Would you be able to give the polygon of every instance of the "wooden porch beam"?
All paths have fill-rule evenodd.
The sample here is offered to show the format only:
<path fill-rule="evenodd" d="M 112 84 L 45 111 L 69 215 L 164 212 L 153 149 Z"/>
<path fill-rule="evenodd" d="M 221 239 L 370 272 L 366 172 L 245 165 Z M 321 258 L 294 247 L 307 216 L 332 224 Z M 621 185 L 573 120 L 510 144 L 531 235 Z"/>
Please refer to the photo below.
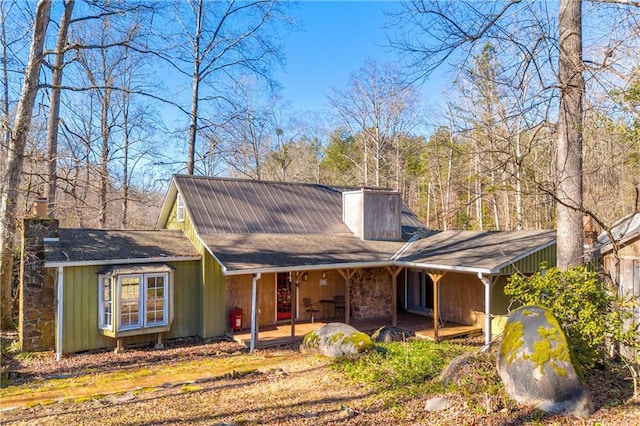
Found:
<path fill-rule="evenodd" d="M 344 270 L 339 268 L 338 271 L 345 280 L 345 323 L 348 324 L 350 323 L 350 289 L 351 279 L 355 273 L 357 269 L 348 269 Z"/>
<path fill-rule="evenodd" d="M 434 306 L 433 311 L 434 335 L 434 340 L 438 342 L 439 336 L 438 337 L 439 323 L 439 282 L 446 273 L 446 272 L 427 271 L 427 273 L 433 281 L 433 296 L 434 300 L 433 302 Z"/>
<path fill-rule="evenodd" d="M 293 287 L 292 290 L 291 313 L 291 317 L 290 321 L 291 325 L 291 337 L 295 337 L 295 328 L 296 320 L 298 312 L 298 304 L 299 282 L 299 278 L 307 271 L 297 271 L 294 273 L 290 273 L 289 277 Z M 291 278 L 295 277 L 295 279 Z"/>

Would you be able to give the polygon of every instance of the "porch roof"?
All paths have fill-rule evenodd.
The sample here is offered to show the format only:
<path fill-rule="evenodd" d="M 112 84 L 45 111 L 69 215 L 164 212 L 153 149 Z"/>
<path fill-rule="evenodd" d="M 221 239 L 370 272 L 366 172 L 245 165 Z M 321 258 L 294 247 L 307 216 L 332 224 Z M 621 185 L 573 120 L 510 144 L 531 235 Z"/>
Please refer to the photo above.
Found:
<path fill-rule="evenodd" d="M 403 251 L 396 256 L 396 264 L 402 266 L 413 266 L 427 269 L 446 270 L 474 273 L 494 274 L 499 273 L 501 269 L 554 244 L 556 240 L 556 231 L 550 230 L 530 230 L 526 231 L 496 231 L 490 232 L 468 231 L 441 231 L 407 245 Z"/>
<path fill-rule="evenodd" d="M 200 237 L 203 243 L 222 266 L 224 275 L 236 275 L 260 272 L 293 271 L 342 268 L 369 267 L 393 265 L 392 256 L 406 244 L 401 241 L 364 241 L 350 234 L 209 234 Z"/>
<path fill-rule="evenodd" d="M 149 263 L 188 260 L 197 260 L 202 257 L 181 230 L 117 230 L 75 229 L 63 228 L 59 231 L 59 237 L 45 240 L 45 267 L 122 264 Z"/>
<path fill-rule="evenodd" d="M 345 268 L 362 268 L 394 265 L 448 271 L 491 274 L 499 273 L 501 269 L 556 243 L 556 232 L 548 231 L 514 231 L 492 232 L 452 231 L 434 232 L 423 238 L 410 243 L 383 241 L 364 241 L 350 234 L 209 234 L 201 237 L 203 243 L 222 266 L 224 275 L 237 275 L 261 272 L 294 271 Z"/>

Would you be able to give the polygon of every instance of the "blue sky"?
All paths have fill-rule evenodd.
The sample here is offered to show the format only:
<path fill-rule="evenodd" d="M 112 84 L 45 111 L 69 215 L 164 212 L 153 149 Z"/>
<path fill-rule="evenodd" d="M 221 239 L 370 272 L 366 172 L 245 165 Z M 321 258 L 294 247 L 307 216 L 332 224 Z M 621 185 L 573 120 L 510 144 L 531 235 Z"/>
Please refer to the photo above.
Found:
<path fill-rule="evenodd" d="M 363 65 L 366 58 L 394 61 L 396 57 L 393 53 L 386 52 L 387 39 L 383 27 L 388 20 L 383 11 L 399 8 L 399 3 L 383 1 L 302 1 L 290 11 L 301 24 L 301 30 L 291 34 L 283 41 L 287 63 L 285 71 L 276 73 L 276 77 L 283 86 L 282 98 L 289 102 L 296 111 L 320 111 L 327 103 L 326 94 L 333 88 L 344 88 L 351 73 Z"/>

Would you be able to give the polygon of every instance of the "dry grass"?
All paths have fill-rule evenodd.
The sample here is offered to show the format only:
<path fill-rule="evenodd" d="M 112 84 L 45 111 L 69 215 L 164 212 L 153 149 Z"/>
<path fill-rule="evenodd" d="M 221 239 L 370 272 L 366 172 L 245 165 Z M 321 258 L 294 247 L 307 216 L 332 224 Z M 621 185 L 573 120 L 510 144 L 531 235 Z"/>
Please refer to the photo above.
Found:
<path fill-rule="evenodd" d="M 496 410 L 482 408 L 481 389 L 473 395 L 452 391 L 444 395 L 452 401 L 452 407 L 442 412 L 430 413 L 424 411 L 424 402 L 434 395 L 394 396 L 391 402 L 389 396 L 375 391 L 372 385 L 351 382 L 334 368 L 328 358 L 300 354 L 295 347 L 285 347 L 248 354 L 245 348 L 233 342 L 223 341 L 186 340 L 170 342 L 164 350 L 154 350 L 144 347 L 117 354 L 101 352 L 71 356 L 56 364 L 51 353 L 15 358 L 11 354 L 3 358 L 3 365 L 14 371 L 10 386 L 0 390 L 0 400 L 3 407 L 21 406 L 1 411 L 2 424 L 84 425 L 247 424 L 341 424 L 358 425 L 375 424 L 510 425 L 523 424 L 640 425 L 640 409 L 638 405 L 621 403 L 627 393 L 618 388 L 621 384 L 605 376 L 592 378 L 591 386 L 602 386 L 596 391 L 607 393 L 597 398 L 598 411 L 588 420 L 544 416 L 538 412 L 510 407 Z M 487 370 L 487 360 L 480 360 L 478 369 Z M 471 368 L 467 373 L 471 383 L 477 373 Z M 486 370 L 481 375 L 486 380 Z"/>

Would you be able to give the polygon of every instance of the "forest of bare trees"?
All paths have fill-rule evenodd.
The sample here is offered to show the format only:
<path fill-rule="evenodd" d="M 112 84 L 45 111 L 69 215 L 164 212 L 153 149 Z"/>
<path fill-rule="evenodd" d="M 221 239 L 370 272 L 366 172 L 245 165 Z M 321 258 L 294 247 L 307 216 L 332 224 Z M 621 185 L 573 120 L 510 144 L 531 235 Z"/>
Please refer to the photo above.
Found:
<path fill-rule="evenodd" d="M 49 198 L 51 214 L 65 227 L 148 228 L 154 225 L 168 180 L 176 172 L 257 179 L 399 189 L 407 203 L 432 229 L 500 230 L 561 228 L 580 233 L 585 213 L 604 226 L 639 208 L 640 168 L 640 129 L 639 4 L 631 1 L 603 1 L 405 2 L 401 12 L 389 15 L 390 24 L 403 30 L 388 43 L 401 57 L 396 65 L 369 60 L 353 71 L 347 84 L 327 94 L 327 111 L 315 114 L 292 111 L 280 96 L 273 72 L 283 63 L 282 38 L 295 36 L 298 23 L 290 16 L 288 2 L 268 0 L 214 2 L 199 0 L 165 2 L 4 0 L 0 2 L 0 98 L 3 279 L 6 274 L 5 252 L 16 247 L 16 225 L 38 196 Z M 420 94 L 429 84 L 426 78 L 439 66 L 451 69 L 445 104 L 426 108 Z M 569 253 L 567 264 L 576 262 Z"/>

